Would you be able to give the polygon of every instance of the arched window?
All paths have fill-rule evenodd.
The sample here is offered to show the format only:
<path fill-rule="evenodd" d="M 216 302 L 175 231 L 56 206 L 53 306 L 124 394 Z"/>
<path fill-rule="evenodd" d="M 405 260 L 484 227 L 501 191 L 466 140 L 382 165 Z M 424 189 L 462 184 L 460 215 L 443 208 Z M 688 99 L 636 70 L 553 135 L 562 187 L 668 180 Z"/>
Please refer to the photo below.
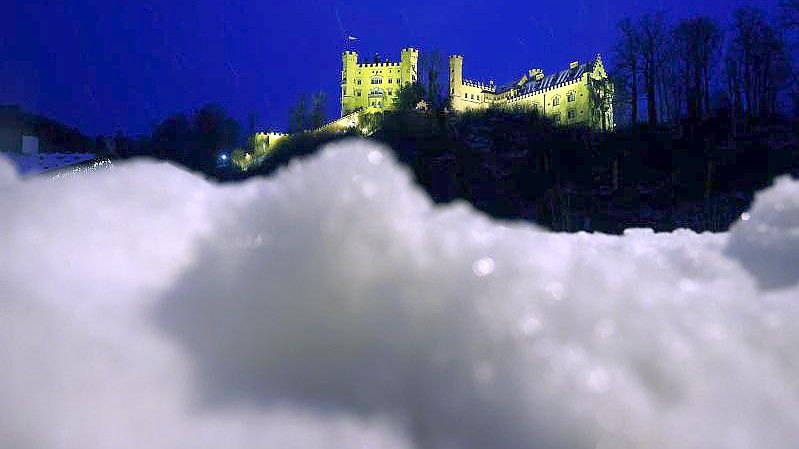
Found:
<path fill-rule="evenodd" d="M 567 96 L 567 101 L 570 102 L 574 102 L 576 99 L 576 95 L 575 91 L 570 91 Z"/>
<path fill-rule="evenodd" d="M 552 102 L 552 106 L 558 106 L 560 102 L 560 96 L 554 96 Z"/>
<path fill-rule="evenodd" d="M 382 77 L 376 76 L 371 78 L 371 84 L 375 85 L 376 84 L 382 84 Z"/>
<path fill-rule="evenodd" d="M 377 96 L 382 96 L 384 93 L 383 89 L 379 88 L 372 88 L 370 91 L 369 95 L 370 97 Z"/>

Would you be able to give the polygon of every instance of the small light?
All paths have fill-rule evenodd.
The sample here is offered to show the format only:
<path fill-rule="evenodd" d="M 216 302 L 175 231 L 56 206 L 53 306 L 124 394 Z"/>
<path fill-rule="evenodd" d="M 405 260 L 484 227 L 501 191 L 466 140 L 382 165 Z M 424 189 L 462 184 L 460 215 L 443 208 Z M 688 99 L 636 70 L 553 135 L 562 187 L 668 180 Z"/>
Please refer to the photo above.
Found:
<path fill-rule="evenodd" d="M 742 216 L 740 217 L 742 221 L 748 221 L 751 217 L 749 213 L 746 212 L 740 215 Z"/>

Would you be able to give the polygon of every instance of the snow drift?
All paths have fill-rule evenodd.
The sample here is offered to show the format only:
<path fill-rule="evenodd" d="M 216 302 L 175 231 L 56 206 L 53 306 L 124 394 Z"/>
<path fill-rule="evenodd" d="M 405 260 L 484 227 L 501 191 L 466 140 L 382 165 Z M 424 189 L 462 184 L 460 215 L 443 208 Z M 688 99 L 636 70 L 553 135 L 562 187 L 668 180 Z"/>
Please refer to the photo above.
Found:
<path fill-rule="evenodd" d="M 734 448 L 785 449 L 799 442 L 799 305 L 799 182 L 784 178 L 759 195 L 751 211 L 727 234 L 698 234 L 683 230 L 667 234 L 632 229 L 623 236 L 547 233 L 531 225 L 494 222 L 463 204 L 435 207 L 384 149 L 366 142 L 352 141 L 327 147 L 315 158 L 292 165 L 273 178 L 220 187 L 165 163 L 135 162 L 108 172 L 83 173 L 59 182 L 17 177 L 7 163 L 0 163 L 0 447 L 60 449 L 219 447 L 352 448 L 641 448 L 664 449 Z"/>

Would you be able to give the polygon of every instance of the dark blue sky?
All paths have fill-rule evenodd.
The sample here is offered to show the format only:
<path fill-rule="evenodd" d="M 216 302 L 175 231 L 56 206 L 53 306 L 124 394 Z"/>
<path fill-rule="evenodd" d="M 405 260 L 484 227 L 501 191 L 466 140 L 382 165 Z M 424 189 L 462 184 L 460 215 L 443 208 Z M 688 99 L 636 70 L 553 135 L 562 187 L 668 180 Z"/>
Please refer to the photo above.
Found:
<path fill-rule="evenodd" d="M 19 103 L 27 110 L 50 116 L 91 134 L 112 133 L 118 129 L 133 134 L 149 131 L 152 125 L 171 114 L 191 110 L 207 102 L 219 103 L 239 119 L 246 131 L 248 113 L 256 112 L 260 129 L 284 129 L 287 123 L 287 110 L 302 92 L 325 90 L 329 96 L 328 115 L 338 115 L 338 74 L 345 35 L 358 36 L 357 48 L 363 56 L 379 53 L 398 60 L 400 48 L 407 46 L 438 50 L 444 59 L 453 52 L 465 55 L 465 77 L 508 81 L 530 67 L 540 67 L 548 72 L 564 67 L 569 61 L 609 53 L 615 34 L 615 24 L 623 17 L 657 9 L 666 10 L 676 18 L 695 14 L 709 15 L 727 23 L 735 6 L 751 4 L 775 13 L 777 0 L 665 0 L 471 1 L 430 0 L 418 1 L 285 1 L 281 0 L 162 2 L 144 1 L 52 2 L 12 0 L 10 12 L 6 5 L 0 21 L 0 103 Z"/>

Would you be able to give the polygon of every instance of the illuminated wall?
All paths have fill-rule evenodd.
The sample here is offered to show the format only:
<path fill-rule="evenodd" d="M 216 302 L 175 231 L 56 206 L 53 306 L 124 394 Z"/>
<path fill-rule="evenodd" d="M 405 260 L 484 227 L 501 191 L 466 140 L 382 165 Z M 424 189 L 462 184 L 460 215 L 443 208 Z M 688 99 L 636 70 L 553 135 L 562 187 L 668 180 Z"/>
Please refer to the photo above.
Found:
<path fill-rule="evenodd" d="M 401 51 L 400 62 L 358 63 L 358 53 L 354 51 L 345 51 L 342 56 L 341 89 L 341 117 L 345 116 L 356 110 L 361 109 L 366 113 L 380 112 L 392 108 L 397 98 L 397 91 L 401 86 L 417 81 L 419 51 L 412 48 L 406 48 Z"/>
<path fill-rule="evenodd" d="M 531 69 L 515 82 L 509 85 L 498 87 L 492 82 L 485 84 L 463 78 L 463 55 L 454 55 L 449 58 L 449 93 L 452 99 L 452 109 L 459 112 L 492 107 L 523 107 L 535 109 L 559 123 L 573 125 L 580 125 L 609 130 L 614 128 L 612 104 L 614 92 L 600 55 L 593 61 L 585 63 L 573 62 L 568 69 L 546 76 L 541 69 Z"/>

